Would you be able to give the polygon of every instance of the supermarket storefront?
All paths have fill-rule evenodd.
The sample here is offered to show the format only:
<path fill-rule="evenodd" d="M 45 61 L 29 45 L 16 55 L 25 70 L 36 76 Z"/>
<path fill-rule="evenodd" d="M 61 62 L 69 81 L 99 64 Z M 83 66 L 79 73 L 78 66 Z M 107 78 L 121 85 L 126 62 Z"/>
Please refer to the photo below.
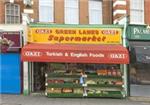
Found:
<path fill-rule="evenodd" d="M 149 93 L 150 85 L 150 66 L 150 33 L 150 29 L 145 25 L 129 25 L 128 28 L 128 37 L 130 52 L 131 59 L 130 70 L 130 76 L 131 92 L 131 96 L 150 96 L 150 91 Z M 136 89 L 136 93 L 135 91 Z"/>
<path fill-rule="evenodd" d="M 25 90 L 23 91 L 28 91 L 31 93 L 42 91 L 49 97 L 126 97 L 126 90 L 123 86 L 126 80 L 123 79 L 124 73 L 124 65 L 129 64 L 129 58 L 127 49 L 121 45 L 122 41 L 121 42 L 122 26 L 94 26 L 84 25 L 86 26 L 79 25 L 75 26 L 71 25 L 52 25 L 44 24 L 46 25 L 36 24 L 31 24 L 29 27 L 29 33 L 28 40 L 29 44 L 25 45 L 22 49 L 22 61 L 27 64 L 29 64 L 28 69 L 30 79 L 26 78 L 27 81 L 24 81 L 24 83 L 29 83 L 29 89 Z"/>

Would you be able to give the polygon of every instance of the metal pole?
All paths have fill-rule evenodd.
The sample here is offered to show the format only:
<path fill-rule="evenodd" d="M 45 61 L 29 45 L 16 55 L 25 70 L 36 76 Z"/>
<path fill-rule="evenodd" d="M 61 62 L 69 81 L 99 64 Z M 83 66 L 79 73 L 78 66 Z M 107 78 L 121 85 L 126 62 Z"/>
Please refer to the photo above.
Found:
<path fill-rule="evenodd" d="M 127 64 L 123 64 L 124 78 L 124 85 L 125 91 L 125 95 L 128 96 L 128 73 Z M 126 33 L 128 22 L 127 16 L 126 17 L 125 16 L 126 20 L 124 25 L 123 36 L 123 46 L 126 47 L 127 47 L 126 42 Z"/>

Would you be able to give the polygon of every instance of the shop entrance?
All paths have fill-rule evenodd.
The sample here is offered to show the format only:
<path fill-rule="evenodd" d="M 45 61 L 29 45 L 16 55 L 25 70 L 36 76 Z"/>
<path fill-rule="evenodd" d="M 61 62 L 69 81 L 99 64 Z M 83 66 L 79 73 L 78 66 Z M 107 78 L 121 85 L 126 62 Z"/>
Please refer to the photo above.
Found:
<path fill-rule="evenodd" d="M 32 85 L 31 88 L 32 93 L 44 93 L 45 89 L 45 73 L 47 69 L 48 65 L 47 63 L 39 62 L 34 62 L 32 65 L 31 77 L 30 81 Z"/>
<path fill-rule="evenodd" d="M 139 63 L 134 63 L 136 64 L 132 64 L 130 68 L 130 81 L 131 85 L 130 86 L 131 92 L 131 96 L 141 96 L 150 97 L 150 90 L 149 92 L 150 88 L 150 66 L 149 64 Z"/>
<path fill-rule="evenodd" d="M 143 43 L 137 42 L 132 42 L 131 45 L 130 60 L 131 58 L 130 71 L 130 95 L 133 96 L 141 96 L 150 97 L 150 68 L 150 50 L 149 43 L 145 42 L 146 43 L 141 42 Z"/>
<path fill-rule="evenodd" d="M 122 80 L 123 72 L 123 71 L 120 64 L 92 64 L 72 63 L 48 63 L 36 62 L 32 64 L 31 63 L 33 69 L 31 73 L 32 89 L 32 95 L 43 95 L 47 94 L 48 97 L 56 97 L 54 96 L 61 97 L 83 97 L 83 95 L 84 95 L 88 97 L 123 97 L 124 95 L 123 91 L 125 90 L 121 89 L 123 84 L 124 84 L 124 80 Z M 83 86 L 86 84 L 88 86 Z"/>

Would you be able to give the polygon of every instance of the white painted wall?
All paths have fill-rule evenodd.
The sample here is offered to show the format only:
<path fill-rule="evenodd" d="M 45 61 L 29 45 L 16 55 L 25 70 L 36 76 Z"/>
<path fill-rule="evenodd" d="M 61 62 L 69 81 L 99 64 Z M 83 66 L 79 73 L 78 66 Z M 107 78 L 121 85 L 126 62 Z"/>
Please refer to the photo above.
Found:
<path fill-rule="evenodd" d="M 29 93 L 29 75 L 28 70 L 29 66 L 28 68 L 28 62 L 23 62 L 23 93 L 24 95 L 28 95 Z"/>
<path fill-rule="evenodd" d="M 122 15 L 127 14 L 127 11 L 125 10 L 115 10 L 113 13 L 114 17 L 116 14 L 124 14 Z"/>
<path fill-rule="evenodd" d="M 8 24 L 0 24 L 0 30 L 9 31 L 17 31 L 24 30 L 24 26 L 21 24 L 14 24 L 16 25 Z"/>
<path fill-rule="evenodd" d="M 117 0 L 114 4 L 113 2 L 113 7 L 115 7 L 117 5 L 126 5 L 126 3 L 127 5 L 126 0 Z"/>

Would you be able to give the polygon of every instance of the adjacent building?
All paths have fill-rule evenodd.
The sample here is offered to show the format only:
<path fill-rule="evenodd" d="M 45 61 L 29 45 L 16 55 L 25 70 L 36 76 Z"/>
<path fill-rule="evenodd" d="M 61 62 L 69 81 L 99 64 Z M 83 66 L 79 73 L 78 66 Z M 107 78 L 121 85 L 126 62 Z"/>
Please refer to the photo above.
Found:
<path fill-rule="evenodd" d="M 150 96 L 149 87 L 150 83 L 150 79 L 149 74 L 150 76 L 149 61 L 150 61 L 149 57 L 150 49 L 149 51 L 150 40 L 149 35 L 150 37 L 150 30 L 149 26 L 150 22 L 150 18 L 149 12 L 150 14 L 150 9 L 149 4 L 150 6 L 150 1 L 148 0 L 114 0 L 113 3 L 113 23 L 115 24 L 124 23 L 126 20 L 127 27 L 126 38 L 126 45 L 129 49 L 130 55 L 129 76 L 130 82 L 129 80 L 130 86 L 130 95 L 133 96 Z"/>
<path fill-rule="evenodd" d="M 150 11 L 150 6 L 149 8 L 150 1 L 148 0 L 113 0 L 113 23 L 115 24 L 121 19 L 126 16 L 128 16 L 129 22 L 131 24 L 150 24 L 150 20 L 149 16 L 150 17 L 149 13 Z"/>
<path fill-rule="evenodd" d="M 1 60 L 0 65 L 1 79 L 0 77 L 1 85 L 0 94 L 22 94 L 23 80 L 22 76 L 23 78 L 22 64 L 20 58 L 20 50 L 24 41 L 23 38 L 24 40 L 23 36 L 25 35 L 25 26 L 21 24 L 22 22 L 22 18 L 21 14 L 23 13 L 23 7 L 24 5 L 22 0 L 0 0 L 0 47 L 1 45 L 0 56 Z"/>

